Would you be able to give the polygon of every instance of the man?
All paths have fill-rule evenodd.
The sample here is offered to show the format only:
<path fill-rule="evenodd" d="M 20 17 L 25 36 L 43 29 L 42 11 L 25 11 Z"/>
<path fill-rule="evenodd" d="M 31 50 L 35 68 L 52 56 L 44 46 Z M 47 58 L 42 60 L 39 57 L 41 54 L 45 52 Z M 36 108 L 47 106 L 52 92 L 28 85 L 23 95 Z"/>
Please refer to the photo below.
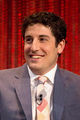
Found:
<path fill-rule="evenodd" d="M 0 120 L 44 120 L 43 114 L 41 119 L 37 118 L 38 114 L 37 111 L 38 107 L 42 104 L 42 101 L 45 98 L 42 98 L 44 92 L 44 96 L 48 95 L 51 97 L 48 99 L 49 103 L 49 120 L 80 120 L 80 76 L 74 74 L 68 71 L 60 69 L 57 64 L 58 57 L 63 51 L 65 46 L 66 40 L 65 42 L 66 34 L 66 26 L 64 21 L 59 17 L 52 13 L 46 12 L 41 12 L 34 14 L 25 19 L 22 28 L 22 33 L 24 41 L 24 53 L 26 61 L 26 63 L 22 66 L 18 68 L 11 69 L 5 70 L 0 71 Z M 50 85 L 47 85 L 47 93 L 43 91 L 40 95 L 40 101 L 41 103 L 36 103 L 35 98 L 37 99 L 36 95 L 35 95 L 34 91 L 36 91 L 37 87 L 34 83 L 34 79 L 41 76 L 46 76 L 49 80 L 49 81 L 52 86 L 49 90 L 48 87 Z M 47 116 L 47 111 L 43 113 Z M 48 120 L 48 118 L 44 119 Z M 34 87 L 32 86 L 35 85 Z M 45 101 L 44 104 L 45 106 Z"/>

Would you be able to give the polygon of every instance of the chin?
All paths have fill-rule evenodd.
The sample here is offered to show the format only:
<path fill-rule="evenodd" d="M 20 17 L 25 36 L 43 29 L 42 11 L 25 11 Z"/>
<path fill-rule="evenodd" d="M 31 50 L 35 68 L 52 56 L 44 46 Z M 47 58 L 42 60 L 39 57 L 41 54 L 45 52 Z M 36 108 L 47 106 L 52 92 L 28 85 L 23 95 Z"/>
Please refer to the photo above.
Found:
<path fill-rule="evenodd" d="M 37 74 L 38 73 L 43 70 L 41 68 L 41 67 L 35 65 L 33 66 L 29 66 L 33 73 Z"/>
<path fill-rule="evenodd" d="M 30 69 L 36 70 L 40 70 L 40 67 L 39 67 L 35 65 L 36 66 L 30 66 L 29 65 Z"/>

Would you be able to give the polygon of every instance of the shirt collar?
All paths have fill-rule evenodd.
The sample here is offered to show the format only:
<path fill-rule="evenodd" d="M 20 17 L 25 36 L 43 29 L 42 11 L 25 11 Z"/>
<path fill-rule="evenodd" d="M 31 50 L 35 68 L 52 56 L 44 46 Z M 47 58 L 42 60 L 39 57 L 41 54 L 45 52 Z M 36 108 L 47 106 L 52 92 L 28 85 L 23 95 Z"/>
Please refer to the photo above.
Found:
<path fill-rule="evenodd" d="M 43 75 L 44 76 L 48 77 L 50 81 L 54 84 L 54 79 L 57 68 L 57 64 L 56 63 L 55 67 L 50 70 L 50 71 Z M 29 73 L 31 82 L 33 84 L 34 81 L 33 80 L 39 76 L 41 75 L 37 75 L 33 73 L 29 67 L 30 66 L 27 66 L 28 68 Z"/>

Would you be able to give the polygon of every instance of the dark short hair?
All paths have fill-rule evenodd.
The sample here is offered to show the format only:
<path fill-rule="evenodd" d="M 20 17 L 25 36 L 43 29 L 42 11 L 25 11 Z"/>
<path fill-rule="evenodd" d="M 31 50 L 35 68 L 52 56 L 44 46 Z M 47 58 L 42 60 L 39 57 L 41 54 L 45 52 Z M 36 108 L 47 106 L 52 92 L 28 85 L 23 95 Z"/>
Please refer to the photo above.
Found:
<path fill-rule="evenodd" d="M 35 13 L 31 15 L 30 16 L 25 18 L 22 26 L 22 35 L 24 40 L 25 36 L 25 32 L 28 26 L 29 26 L 39 23 L 45 26 L 46 26 L 50 27 L 52 34 L 55 36 L 56 40 L 56 45 L 60 44 L 58 43 L 60 42 L 64 39 L 66 38 L 66 25 L 63 19 L 60 17 L 51 12 L 37 12 L 39 13 Z"/>

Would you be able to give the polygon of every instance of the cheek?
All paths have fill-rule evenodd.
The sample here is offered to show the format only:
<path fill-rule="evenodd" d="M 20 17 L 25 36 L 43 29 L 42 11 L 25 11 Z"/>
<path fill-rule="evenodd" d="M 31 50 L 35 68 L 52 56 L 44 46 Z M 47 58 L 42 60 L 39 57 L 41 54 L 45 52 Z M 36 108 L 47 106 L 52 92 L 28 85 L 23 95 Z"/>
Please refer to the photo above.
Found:
<path fill-rule="evenodd" d="M 51 57 L 53 59 L 55 59 L 56 58 L 58 53 L 56 48 L 53 48 L 51 47 L 48 52 L 50 58 Z"/>
<path fill-rule="evenodd" d="M 24 53 L 29 52 L 30 48 L 28 45 L 24 45 Z"/>
<path fill-rule="evenodd" d="M 42 47 L 43 50 L 47 52 L 50 52 L 52 48 L 52 47 L 49 43 L 48 45 L 44 44 Z"/>
<path fill-rule="evenodd" d="M 53 47 L 55 46 L 49 45 L 48 46 L 44 46 L 44 51 L 45 49 L 46 53 L 50 54 L 54 53 L 54 48 Z"/>

